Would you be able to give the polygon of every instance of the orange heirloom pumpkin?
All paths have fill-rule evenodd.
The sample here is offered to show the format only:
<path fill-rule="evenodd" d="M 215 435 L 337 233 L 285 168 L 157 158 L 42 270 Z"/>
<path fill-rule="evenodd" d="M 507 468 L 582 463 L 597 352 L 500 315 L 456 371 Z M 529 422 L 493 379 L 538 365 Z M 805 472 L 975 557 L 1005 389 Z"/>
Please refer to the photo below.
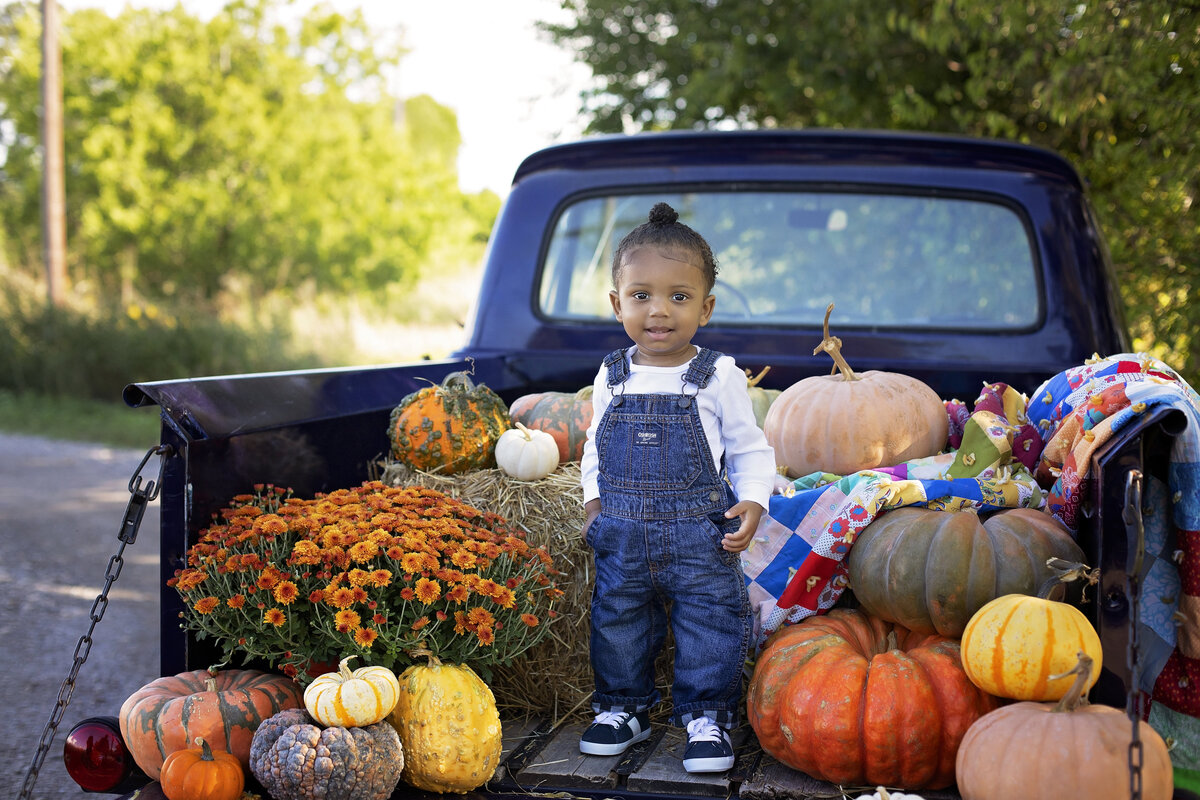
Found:
<path fill-rule="evenodd" d="M 1077 666 L 1063 677 L 1075 676 L 1074 682 L 1058 704 L 1025 701 L 1006 705 L 985 715 L 966 732 L 957 755 L 958 788 L 963 800 L 1060 800 L 1065 797 L 1092 800 L 1127 800 L 1131 796 L 1129 764 L 1132 723 L 1122 710 L 1102 705 L 1081 705 L 1085 685 L 1092 685 L 1092 658 L 1079 652 Z M 1165 742 L 1145 721 L 1137 721 L 1141 748 L 1141 797 L 1145 800 L 1169 800 L 1173 794 L 1173 767 Z"/>
<path fill-rule="evenodd" d="M 794 478 L 820 471 L 844 475 L 937 454 L 946 444 L 950 425 L 944 404 L 930 387 L 909 375 L 872 370 L 857 375 L 840 354 L 841 340 L 829 335 L 828 321 L 832 303 L 825 316 L 825 338 L 813 353 L 825 350 L 833 357 L 841 374 L 807 377 L 784 390 L 770 406 L 763 423 L 764 434 L 775 453 L 777 465 Z"/>
<path fill-rule="evenodd" d="M 528 394 L 514 400 L 508 411 L 514 423 L 520 423 L 532 430 L 540 430 L 550 434 L 557 442 L 560 462 L 579 461 L 582 457 L 587 430 L 591 423 L 594 409 L 592 401 L 593 387 L 587 386 L 574 393 L 550 392 Z"/>
<path fill-rule="evenodd" d="M 942 788 L 954 784 L 955 759 L 960 741 L 970 725 L 1000 702 L 971 684 L 962 671 L 957 641 L 933 634 L 918 634 L 852 609 L 836 609 L 781 630 L 770 638 L 756 665 L 747 697 L 748 719 L 765 751 L 783 763 L 819 779 L 848 785 L 883 785 L 907 789 Z"/>
<path fill-rule="evenodd" d="M 125 700 L 118 715 L 121 733 L 135 762 L 151 778 L 158 779 L 165 759 L 173 752 L 186 749 L 197 736 L 236 756 L 244 769 L 248 768 L 250 744 L 259 724 L 282 709 L 303 707 L 302 694 L 297 684 L 289 678 L 256 670 L 199 670 L 159 678 L 142 687 Z"/>
<path fill-rule="evenodd" d="M 236 757 L 227 752 L 219 750 L 214 751 L 204 738 L 196 737 L 197 747 L 174 751 L 164 761 L 159 781 L 167 800 L 236 800 L 241 796 L 245 781 L 245 773 L 242 765 Z"/>

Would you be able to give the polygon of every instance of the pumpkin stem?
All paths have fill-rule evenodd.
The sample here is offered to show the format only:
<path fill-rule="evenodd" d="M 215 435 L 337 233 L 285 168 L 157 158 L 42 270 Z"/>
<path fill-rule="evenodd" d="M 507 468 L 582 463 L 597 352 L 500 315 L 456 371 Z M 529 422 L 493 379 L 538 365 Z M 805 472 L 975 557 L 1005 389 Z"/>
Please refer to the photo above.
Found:
<path fill-rule="evenodd" d="M 514 421 L 515 427 L 522 432 L 524 436 L 527 441 L 532 441 L 531 431 L 524 425 L 520 422 Z"/>
<path fill-rule="evenodd" d="M 1056 557 L 1052 557 L 1046 560 L 1046 567 L 1054 574 L 1043 583 L 1038 592 L 1038 597 L 1042 599 L 1061 601 L 1065 593 L 1065 585 L 1075 580 L 1085 580 L 1085 593 L 1086 586 L 1098 583 L 1100 572 L 1099 568 L 1089 568 L 1085 563 L 1068 561 Z"/>
<path fill-rule="evenodd" d="M 208 742 L 203 737 L 197 737 L 193 740 L 195 744 L 201 747 L 201 761 L 215 761 L 212 749 Z"/>
<path fill-rule="evenodd" d="M 831 336 L 829 332 L 829 317 L 835 305 L 831 302 L 826 311 L 823 325 L 824 337 L 822 341 L 813 351 L 813 356 L 822 351 L 829 354 L 836 364 L 831 374 L 840 370 L 844 381 L 855 381 L 859 379 L 840 352 L 841 342 L 840 338 Z"/>
<path fill-rule="evenodd" d="M 898 638 L 894 628 L 889 631 L 884 642 L 884 648 L 883 652 L 886 653 L 898 648 Z"/>
<path fill-rule="evenodd" d="M 343 681 L 351 678 L 353 675 L 347 664 L 353 659 L 358 657 L 355 655 L 351 655 L 344 658 L 339 662 L 338 671 Z"/>
<path fill-rule="evenodd" d="M 1093 659 L 1081 650 L 1077 655 L 1077 664 L 1071 669 L 1064 673 L 1049 676 L 1049 680 L 1056 680 L 1074 674 L 1076 677 L 1070 688 L 1053 708 L 1051 712 L 1070 712 L 1087 703 L 1085 692 L 1094 664 Z"/>
<path fill-rule="evenodd" d="M 772 366 L 768 365 L 763 367 L 763 368 L 758 374 L 751 377 L 751 372 L 748 368 L 745 371 L 748 381 L 748 386 L 753 387 L 758 385 L 771 368 Z"/>
<path fill-rule="evenodd" d="M 415 659 L 423 657 L 427 658 L 428 666 L 440 666 L 442 663 L 432 651 L 419 645 L 418 647 L 405 651 L 407 655 Z"/>

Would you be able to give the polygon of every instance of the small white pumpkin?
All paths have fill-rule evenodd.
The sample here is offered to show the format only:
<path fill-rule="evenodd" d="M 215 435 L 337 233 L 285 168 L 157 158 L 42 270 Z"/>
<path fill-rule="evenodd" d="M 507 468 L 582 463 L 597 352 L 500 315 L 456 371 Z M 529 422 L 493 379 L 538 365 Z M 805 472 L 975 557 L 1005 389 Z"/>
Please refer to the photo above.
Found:
<path fill-rule="evenodd" d="M 351 672 L 347 663 L 357 656 L 350 656 L 341 660 L 338 671 L 320 675 L 306 688 L 303 698 L 306 709 L 312 717 L 326 727 L 364 727 L 381 721 L 389 715 L 398 701 L 400 689 L 398 678 L 391 670 L 381 666 L 363 666 Z"/>
<path fill-rule="evenodd" d="M 498 440 L 495 450 L 495 458 L 498 466 L 506 474 L 519 480 L 530 481 L 544 478 L 556 469 L 559 463 L 559 452 L 557 443 L 551 434 L 540 430 L 532 430 L 517 421 L 516 428 L 505 431 Z"/>
<path fill-rule="evenodd" d="M 907 793 L 895 792 L 889 792 L 886 787 L 878 786 L 876 792 L 869 794 L 863 794 L 858 796 L 855 800 L 923 800 L 920 795 Z"/>

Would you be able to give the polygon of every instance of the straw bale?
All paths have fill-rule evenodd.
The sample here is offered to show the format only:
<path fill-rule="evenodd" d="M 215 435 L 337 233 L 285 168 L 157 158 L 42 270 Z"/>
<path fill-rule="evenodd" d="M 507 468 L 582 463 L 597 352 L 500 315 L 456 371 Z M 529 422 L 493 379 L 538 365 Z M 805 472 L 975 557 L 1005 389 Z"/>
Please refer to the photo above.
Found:
<path fill-rule="evenodd" d="M 585 519 L 578 461 L 563 463 L 549 476 L 536 481 L 518 481 L 496 468 L 476 470 L 457 475 L 445 475 L 414 470 L 399 462 L 380 462 L 380 480 L 389 485 L 413 485 L 434 489 L 500 516 L 525 531 L 528 543 L 545 548 L 561 574 L 557 585 L 565 593 L 558 603 L 558 616 L 549 627 L 547 637 L 510 666 L 493 668 L 488 681 L 502 713 L 518 716 L 533 714 L 548 714 L 556 724 L 563 719 L 589 717 L 593 685 L 589 657 L 589 612 L 594 570 L 591 551 L 581 535 Z M 653 716 L 664 714 L 669 707 L 669 677 L 673 648 L 670 637 L 657 663 L 656 683 L 668 702 L 658 705 Z"/>

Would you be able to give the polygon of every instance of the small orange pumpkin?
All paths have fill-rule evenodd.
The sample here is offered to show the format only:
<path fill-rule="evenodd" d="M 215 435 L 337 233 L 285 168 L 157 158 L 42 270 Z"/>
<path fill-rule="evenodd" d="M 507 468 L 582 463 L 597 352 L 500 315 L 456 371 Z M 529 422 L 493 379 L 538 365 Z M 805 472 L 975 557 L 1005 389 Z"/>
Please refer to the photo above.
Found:
<path fill-rule="evenodd" d="M 560 463 L 581 460 L 588 429 L 593 417 L 593 386 L 587 386 L 574 393 L 548 392 L 528 394 L 514 400 L 509 410 L 513 422 L 522 424 L 532 430 L 540 430 L 550 434 L 557 443 Z"/>
<path fill-rule="evenodd" d="M 159 781 L 163 791 L 169 800 L 236 800 L 242 795 L 246 775 L 238 758 L 227 752 L 213 749 L 203 737 L 196 737 L 196 747 L 174 751 L 164 761 Z"/>
<path fill-rule="evenodd" d="M 947 444 L 949 421 L 943 402 L 929 386 L 908 375 L 874 370 L 856 374 L 840 353 L 841 340 L 828 334 L 831 305 L 827 309 L 824 326 L 825 337 L 813 354 L 825 350 L 833 358 L 840 373 L 806 378 L 786 388 L 770 406 L 763 424 L 764 435 L 775 452 L 777 465 L 794 478 L 820 471 L 844 475 L 937 454 Z"/>

